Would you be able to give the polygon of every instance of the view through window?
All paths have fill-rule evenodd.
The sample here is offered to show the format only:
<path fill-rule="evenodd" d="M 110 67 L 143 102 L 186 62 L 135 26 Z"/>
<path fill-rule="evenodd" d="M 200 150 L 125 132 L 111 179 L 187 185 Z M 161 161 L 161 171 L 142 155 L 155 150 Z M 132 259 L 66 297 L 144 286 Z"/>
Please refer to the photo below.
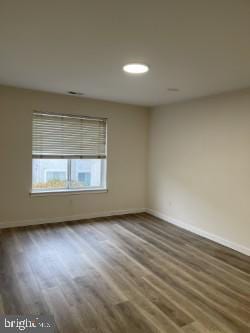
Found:
<path fill-rule="evenodd" d="M 105 170 L 104 161 L 100 159 L 82 159 L 78 160 L 74 159 L 33 159 L 33 173 L 32 177 L 33 189 L 39 190 L 68 189 L 96 188 L 104 187 L 104 172 Z"/>

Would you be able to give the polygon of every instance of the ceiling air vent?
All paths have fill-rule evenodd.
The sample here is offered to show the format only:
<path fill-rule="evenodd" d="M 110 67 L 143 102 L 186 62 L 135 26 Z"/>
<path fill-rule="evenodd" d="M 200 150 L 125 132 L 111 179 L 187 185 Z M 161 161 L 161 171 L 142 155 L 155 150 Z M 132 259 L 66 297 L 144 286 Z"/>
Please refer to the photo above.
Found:
<path fill-rule="evenodd" d="M 84 94 L 80 92 L 74 91 L 69 91 L 67 93 L 70 95 L 81 96 L 85 95 Z"/>
<path fill-rule="evenodd" d="M 168 91 L 171 92 L 179 92 L 179 89 L 177 88 L 168 88 Z"/>

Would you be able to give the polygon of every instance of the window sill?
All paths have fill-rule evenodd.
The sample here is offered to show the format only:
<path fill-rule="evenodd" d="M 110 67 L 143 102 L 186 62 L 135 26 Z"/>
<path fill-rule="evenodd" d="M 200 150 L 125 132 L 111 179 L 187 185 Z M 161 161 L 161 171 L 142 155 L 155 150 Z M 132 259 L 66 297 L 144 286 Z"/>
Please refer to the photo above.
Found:
<path fill-rule="evenodd" d="M 30 196 L 41 196 L 60 195 L 73 195 L 87 193 L 104 193 L 108 192 L 108 189 L 104 188 L 95 188 L 91 189 L 84 189 L 78 190 L 80 189 L 74 190 L 62 190 L 44 191 L 32 191 L 30 192 Z"/>

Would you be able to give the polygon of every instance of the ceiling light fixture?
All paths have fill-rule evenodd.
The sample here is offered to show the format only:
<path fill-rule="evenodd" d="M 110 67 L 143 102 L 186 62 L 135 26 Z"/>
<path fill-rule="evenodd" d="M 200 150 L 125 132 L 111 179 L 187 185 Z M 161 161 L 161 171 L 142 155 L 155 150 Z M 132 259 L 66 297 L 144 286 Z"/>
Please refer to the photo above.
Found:
<path fill-rule="evenodd" d="M 146 65 L 141 63 L 131 63 L 124 65 L 123 68 L 124 71 L 131 74 L 143 74 L 149 71 L 149 66 Z"/>

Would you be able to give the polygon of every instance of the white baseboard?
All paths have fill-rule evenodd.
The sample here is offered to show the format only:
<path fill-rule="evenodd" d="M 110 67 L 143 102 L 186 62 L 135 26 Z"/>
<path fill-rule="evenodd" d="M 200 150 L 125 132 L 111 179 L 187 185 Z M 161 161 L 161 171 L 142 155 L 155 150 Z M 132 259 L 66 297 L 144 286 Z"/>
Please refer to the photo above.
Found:
<path fill-rule="evenodd" d="M 140 213 L 146 212 L 146 208 L 142 208 L 138 209 L 132 209 L 113 211 L 106 211 L 95 213 L 84 214 L 69 216 L 59 217 L 47 218 L 35 219 L 16 221 L 0 222 L 0 229 L 7 228 L 18 227 L 22 226 L 35 225 L 50 223 L 55 223 L 72 221 L 88 219 L 92 218 L 105 217 L 119 215 L 135 214 Z"/>
<path fill-rule="evenodd" d="M 151 209 L 142 208 L 138 209 L 132 209 L 113 211 L 106 211 L 95 213 L 83 214 L 70 216 L 47 218 L 35 219 L 16 221 L 12 221 L 0 222 L 0 229 L 32 225 L 36 225 L 48 223 L 55 223 L 71 221 L 81 220 L 93 218 L 104 217 L 119 215 L 136 214 L 146 212 L 165 221 L 184 229 L 192 232 L 208 239 L 216 242 L 237 251 L 246 255 L 250 256 L 250 249 L 238 244 L 227 240 L 196 227 L 192 225 L 188 224 L 157 211 Z"/>
<path fill-rule="evenodd" d="M 250 256 L 250 248 L 249 248 L 227 240 L 203 230 L 192 225 L 188 224 L 157 211 L 150 209 L 146 209 L 146 212 L 165 221 L 184 229 L 194 233 L 208 239 L 213 241 L 230 248 L 246 255 Z"/>

